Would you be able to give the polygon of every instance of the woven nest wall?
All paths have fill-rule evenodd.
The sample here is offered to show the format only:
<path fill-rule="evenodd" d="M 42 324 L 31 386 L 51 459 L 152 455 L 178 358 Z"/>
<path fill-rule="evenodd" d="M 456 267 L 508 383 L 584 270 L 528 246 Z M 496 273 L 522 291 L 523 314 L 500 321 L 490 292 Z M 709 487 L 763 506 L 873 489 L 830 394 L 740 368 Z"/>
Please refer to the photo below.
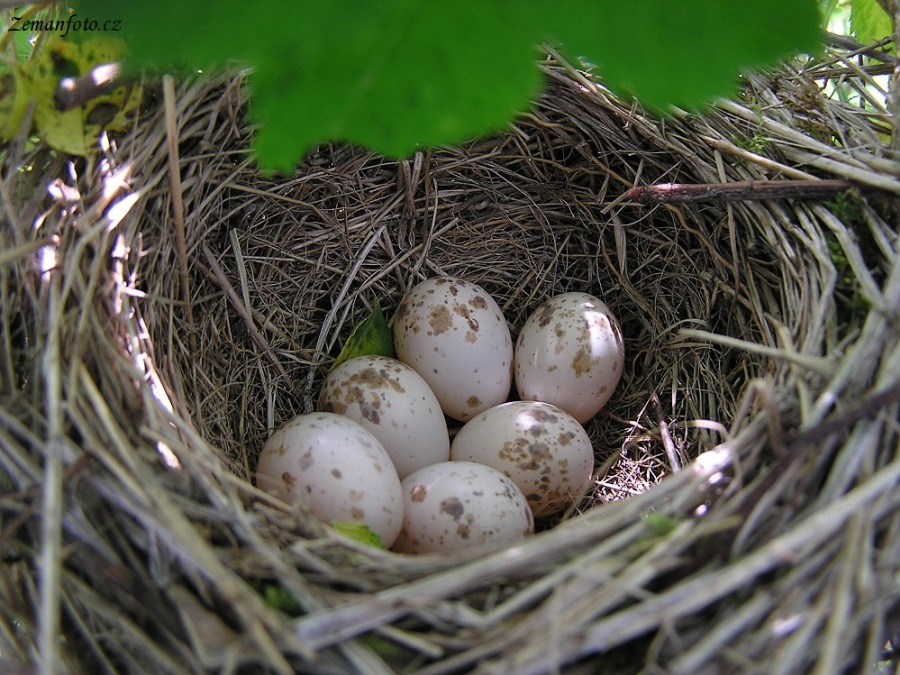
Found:
<path fill-rule="evenodd" d="M 506 132 L 461 147 L 424 152 L 398 164 L 340 144 L 319 147 L 290 178 L 261 178 L 252 166 L 242 77 L 182 84 L 174 98 L 155 93 L 138 128 L 92 159 L 70 162 L 43 148 L 8 147 L 2 179 L 0 395 L 0 665 L 58 662 L 64 672 L 544 673 L 549 672 L 856 672 L 890 666 L 900 624 L 900 459 L 897 416 L 900 393 L 900 264 L 897 222 L 900 167 L 888 149 L 892 120 L 875 98 L 842 100 L 831 93 L 874 86 L 868 60 L 836 52 L 828 60 L 746 78 L 742 95 L 701 115 L 678 113 L 663 120 L 615 98 L 584 73 L 548 60 L 546 94 Z M 514 336 L 534 307 L 554 293 L 573 290 L 598 294 L 619 318 L 626 341 L 626 372 L 613 400 L 587 427 L 597 452 L 594 488 L 576 505 L 516 548 L 408 558 L 340 538 L 300 508 L 287 512 L 251 484 L 256 457 L 271 428 L 313 407 L 324 375 L 348 334 L 378 299 L 388 318 L 409 286 L 436 273 L 460 276 L 486 287 L 503 307 Z M 853 179 L 853 190 L 829 197 L 639 205 L 624 195 L 631 187 L 668 183 L 735 183 L 752 179 Z M 163 103 L 176 105 L 168 127 Z"/>

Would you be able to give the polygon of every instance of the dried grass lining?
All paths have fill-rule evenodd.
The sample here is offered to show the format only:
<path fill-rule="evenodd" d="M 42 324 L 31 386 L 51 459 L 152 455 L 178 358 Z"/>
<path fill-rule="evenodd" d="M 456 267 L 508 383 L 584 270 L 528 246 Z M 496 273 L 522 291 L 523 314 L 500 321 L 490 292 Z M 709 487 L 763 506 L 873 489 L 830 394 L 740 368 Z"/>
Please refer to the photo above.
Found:
<path fill-rule="evenodd" d="M 877 662 L 900 616 L 900 456 L 898 446 L 900 267 L 896 204 L 900 166 L 888 158 L 889 116 L 830 99 L 820 89 L 826 79 L 861 86 L 871 78 L 856 59 L 838 55 L 806 71 L 749 78 L 745 95 L 702 116 L 682 115 L 662 121 L 613 98 L 581 73 L 548 63 L 548 93 L 508 134 L 392 164 L 344 146 L 324 146 L 289 180 L 262 179 L 247 160 L 241 79 L 183 85 L 176 94 L 180 177 L 169 173 L 164 108 L 95 163 L 79 166 L 76 177 L 43 150 L 7 154 L 2 189 L 0 392 L 0 547 L 0 664 L 59 658 L 67 672 L 268 672 L 544 673 L 570 664 L 575 672 L 830 672 L 870 670 Z M 288 514 L 269 509 L 248 482 L 258 448 L 272 426 L 310 408 L 330 358 L 376 297 L 389 314 L 411 283 L 441 272 L 481 283 L 499 299 L 515 331 L 539 302 L 556 291 L 587 290 L 609 301 L 627 337 L 628 368 L 618 395 L 589 429 L 597 448 L 597 488 L 562 522 L 510 551 L 406 559 L 339 540 L 302 512 Z M 620 198 L 634 184 L 844 176 L 882 191 L 829 204 L 801 201 L 639 207 Z M 181 186 L 191 304 L 184 307 L 169 181 Z M 263 600 L 277 586 L 296 601 L 295 619 Z M 59 611 L 63 638 L 53 633 Z"/>

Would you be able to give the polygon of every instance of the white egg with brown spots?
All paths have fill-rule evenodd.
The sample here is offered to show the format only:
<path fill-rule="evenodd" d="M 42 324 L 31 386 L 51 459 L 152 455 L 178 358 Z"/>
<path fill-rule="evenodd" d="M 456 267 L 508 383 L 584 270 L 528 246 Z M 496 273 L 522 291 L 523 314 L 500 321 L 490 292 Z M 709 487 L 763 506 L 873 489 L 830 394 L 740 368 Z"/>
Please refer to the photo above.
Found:
<path fill-rule="evenodd" d="M 334 413 L 318 412 L 298 416 L 275 431 L 265 443 L 258 461 L 256 478 L 258 487 L 290 504 L 304 503 L 323 523 L 356 522 L 368 526 L 387 548 L 393 544 L 403 523 L 403 496 L 399 477 L 389 455 L 375 436 L 349 418 Z"/>
<path fill-rule="evenodd" d="M 583 424 L 603 408 L 612 395 L 622 376 L 624 365 L 624 344 L 620 326 L 608 307 L 596 297 L 583 293 L 572 292 L 555 296 L 546 301 L 528 318 L 517 339 L 515 350 L 515 383 L 520 398 L 551 403 L 565 410 Z"/>
<path fill-rule="evenodd" d="M 393 549 L 399 552 L 419 554 L 428 553 L 448 553 L 483 545 L 503 546 L 516 543 L 535 531 L 533 517 L 524 495 L 510 479 L 495 469 L 478 463 L 452 461 L 433 465 L 416 471 L 403 480 L 402 488 L 405 505 L 405 515 L 402 529 Z"/>
<path fill-rule="evenodd" d="M 535 401 L 513 401 L 484 411 L 468 422 L 459 430 L 451 446 L 451 459 L 478 462 L 498 470 L 508 477 L 522 490 L 535 517 L 547 516 L 558 512 L 573 504 L 591 485 L 594 460 L 593 446 L 585 430 L 575 418 L 554 405 Z"/>
<path fill-rule="evenodd" d="M 393 331 L 398 358 L 412 367 L 426 380 L 437 397 L 445 414 L 457 420 L 466 421 L 482 411 L 507 400 L 512 382 L 513 346 L 508 326 L 500 308 L 492 297 L 478 285 L 454 277 L 435 277 L 419 283 L 406 294 L 395 313 Z"/>
<path fill-rule="evenodd" d="M 373 434 L 382 444 L 390 456 L 401 479 L 421 467 L 449 460 L 449 437 L 445 419 L 438 400 L 426 381 L 413 369 L 398 360 L 383 356 L 361 356 L 344 362 L 328 375 L 321 389 L 318 406 L 321 411 L 337 413 L 351 418 Z"/>

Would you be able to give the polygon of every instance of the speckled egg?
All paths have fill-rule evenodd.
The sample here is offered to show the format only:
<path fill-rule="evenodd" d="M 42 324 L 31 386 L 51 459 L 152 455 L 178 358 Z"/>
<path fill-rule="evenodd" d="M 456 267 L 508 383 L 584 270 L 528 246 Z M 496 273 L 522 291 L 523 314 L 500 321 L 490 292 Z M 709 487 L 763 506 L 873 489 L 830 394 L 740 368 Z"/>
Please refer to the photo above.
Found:
<path fill-rule="evenodd" d="M 451 459 L 478 462 L 495 468 L 511 479 L 524 493 L 535 517 L 547 516 L 566 508 L 582 495 L 591 483 L 594 457 L 592 444 L 585 430 L 576 419 L 558 407 L 538 401 L 513 401 L 484 411 L 465 424 L 456 435 L 451 446 Z"/>
<path fill-rule="evenodd" d="M 418 470 L 403 480 L 402 485 L 405 508 L 403 527 L 394 547 L 395 551 L 409 553 L 448 553 L 485 544 L 499 546 L 512 544 L 533 533 L 534 523 L 532 513 L 523 494 L 511 480 L 496 469 L 477 463 L 461 461 L 440 463 Z"/>
<path fill-rule="evenodd" d="M 595 297 L 584 293 L 571 292 L 558 295 L 546 301 L 528 318 L 517 339 L 515 351 L 515 382 L 520 398 L 551 403 L 565 410 L 583 424 L 602 409 L 612 395 L 622 375 L 624 364 L 624 347 L 622 333 L 617 321 L 605 304 Z"/>
<path fill-rule="evenodd" d="M 484 289 L 467 281 L 450 277 L 436 277 L 424 281 L 412 288 L 402 300 L 395 315 L 393 330 L 398 358 L 412 367 L 427 381 L 437 397 L 445 415 L 464 422 L 484 410 L 507 400 L 512 382 L 513 347 L 507 323 L 498 305 Z"/>
<path fill-rule="evenodd" d="M 371 432 L 380 441 L 391 457 L 401 479 L 419 468 L 449 460 L 449 437 L 445 419 L 438 401 L 428 384 L 415 370 L 398 360 L 382 356 L 361 356 L 344 362 L 328 375 L 321 390 L 318 406 L 320 410 L 337 413 L 349 417 Z"/>
<path fill-rule="evenodd" d="M 257 465 L 257 487 L 291 504 L 304 503 L 324 523 L 348 521 L 364 524 L 379 536 L 386 548 L 395 541 L 403 522 L 403 497 L 400 480 L 389 455 L 375 436 L 349 418 L 333 413 L 320 412 L 298 416 L 275 431 L 265 443 Z"/>

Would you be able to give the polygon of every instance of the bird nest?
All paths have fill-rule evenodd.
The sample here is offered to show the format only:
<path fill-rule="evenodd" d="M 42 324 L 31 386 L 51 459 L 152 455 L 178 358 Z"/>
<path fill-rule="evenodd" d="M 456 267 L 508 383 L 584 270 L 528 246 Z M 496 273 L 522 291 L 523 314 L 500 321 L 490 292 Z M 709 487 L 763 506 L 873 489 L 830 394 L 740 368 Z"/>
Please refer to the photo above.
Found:
<path fill-rule="evenodd" d="M 76 161 L 14 141 L 3 154 L 0 346 L 0 659 L 2 664 L 59 663 L 63 672 L 545 673 L 550 672 L 859 672 L 891 664 L 900 626 L 900 427 L 900 269 L 897 202 L 900 168 L 889 151 L 892 126 L 874 75 L 890 57 L 873 49 L 867 57 L 846 52 L 744 78 L 742 94 L 701 114 L 652 115 L 611 95 L 589 74 L 547 58 L 545 94 L 504 133 L 393 162 L 347 145 L 320 145 L 290 177 L 261 177 L 250 158 L 242 75 L 156 90 L 134 132 L 106 141 L 94 157 Z M 254 488 L 253 469 L 261 446 L 274 427 L 314 406 L 320 384 L 346 337 L 378 300 L 389 319 L 408 287 L 438 273 L 462 277 L 483 286 L 499 301 L 515 337 L 530 312 L 553 293 L 582 290 L 599 296 L 620 320 L 628 365 L 608 407 L 586 425 L 597 455 L 593 488 L 571 508 L 515 547 L 412 557 L 343 538 L 299 507 L 292 510 Z M 639 189 L 675 182 L 693 188 Z"/>

